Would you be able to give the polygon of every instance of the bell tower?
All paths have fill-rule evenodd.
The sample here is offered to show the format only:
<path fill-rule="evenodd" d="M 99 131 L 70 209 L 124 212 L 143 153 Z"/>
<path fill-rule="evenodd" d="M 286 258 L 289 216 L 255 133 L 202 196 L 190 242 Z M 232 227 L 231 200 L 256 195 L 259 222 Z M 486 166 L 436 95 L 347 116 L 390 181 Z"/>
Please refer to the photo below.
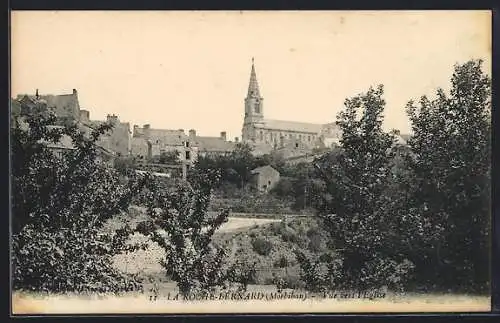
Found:
<path fill-rule="evenodd" d="M 260 94 L 260 92 L 255 70 L 254 62 L 254 58 L 252 58 L 251 72 L 247 95 L 244 101 L 245 103 L 245 112 L 242 136 L 243 141 L 255 141 L 256 137 L 256 132 L 255 128 L 262 124 L 263 118 L 263 98 Z"/>

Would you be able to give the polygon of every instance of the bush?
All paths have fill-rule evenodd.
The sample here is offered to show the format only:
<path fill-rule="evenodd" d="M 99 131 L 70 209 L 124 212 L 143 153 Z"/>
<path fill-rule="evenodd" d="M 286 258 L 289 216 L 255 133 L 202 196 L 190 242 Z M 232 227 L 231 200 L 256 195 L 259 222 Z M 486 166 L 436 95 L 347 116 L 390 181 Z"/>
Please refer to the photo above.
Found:
<path fill-rule="evenodd" d="M 257 238 L 252 239 L 252 247 L 255 252 L 260 255 L 264 256 L 268 256 L 271 252 L 273 247 L 272 242 L 266 239 L 261 237 L 257 237 Z"/>
<path fill-rule="evenodd" d="M 289 266 L 290 264 L 290 263 L 287 257 L 283 255 L 278 260 L 274 262 L 273 266 L 276 268 L 284 268 Z"/>

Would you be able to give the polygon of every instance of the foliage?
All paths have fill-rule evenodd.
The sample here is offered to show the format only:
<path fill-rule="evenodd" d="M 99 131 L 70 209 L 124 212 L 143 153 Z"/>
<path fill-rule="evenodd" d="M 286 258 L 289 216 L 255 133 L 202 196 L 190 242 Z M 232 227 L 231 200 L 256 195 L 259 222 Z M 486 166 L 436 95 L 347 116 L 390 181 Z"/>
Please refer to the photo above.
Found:
<path fill-rule="evenodd" d="M 251 261 L 247 258 L 240 258 L 235 261 L 230 267 L 228 271 L 229 275 L 229 281 L 232 283 L 236 283 L 240 285 L 239 290 L 246 291 L 249 284 L 256 284 L 257 282 L 256 261 Z"/>
<path fill-rule="evenodd" d="M 371 88 L 365 93 L 346 100 L 345 109 L 339 114 L 338 123 L 342 131 L 342 149 L 323 156 L 315 162 L 316 170 L 325 182 L 326 194 L 322 194 L 317 204 L 318 213 L 330 235 L 330 245 L 335 247 L 340 260 L 330 265 L 328 288 L 355 288 L 362 289 L 386 286 L 398 288 L 404 285 L 412 266 L 401 251 L 399 239 L 401 233 L 412 229 L 411 224 L 393 215 L 392 200 L 385 194 L 392 178 L 392 168 L 394 136 L 382 130 L 383 113 L 385 102 L 382 97 L 384 88 L 380 86 L 375 89 Z M 315 264 L 306 262 L 305 266 L 314 272 Z M 397 278 L 393 275 L 398 269 L 400 274 Z M 400 264 L 405 264 L 404 269 L 400 269 Z M 315 283 L 309 283 L 315 288 Z M 306 259 L 302 254 L 301 259 Z"/>
<path fill-rule="evenodd" d="M 114 166 L 117 171 L 122 175 L 127 175 L 131 174 L 134 170 L 136 165 L 136 161 L 135 157 L 129 156 L 121 156 L 114 159 Z"/>
<path fill-rule="evenodd" d="M 126 227 L 110 233 L 101 230 L 105 222 L 113 216 L 127 209 L 131 198 L 143 186 L 145 178 L 131 178 L 125 183 L 121 183 L 116 171 L 99 162 L 99 149 L 96 143 L 99 137 L 112 127 L 106 124 L 87 133 L 74 124 L 55 127 L 56 119 L 53 115 L 34 114 L 16 120 L 11 131 L 12 155 L 12 218 L 13 280 L 14 288 L 56 292 L 69 291 L 117 291 L 138 288 L 137 282 L 117 272 L 111 265 L 111 257 L 115 254 L 136 249 L 141 246 L 127 246 L 125 242 L 131 230 Z M 70 138 L 74 149 L 68 149 L 57 155 L 57 150 L 49 148 L 50 144 L 58 144 L 65 138 Z"/>
<path fill-rule="evenodd" d="M 461 65 L 456 65 L 451 80 L 451 89 L 449 96 L 440 88 L 434 101 L 422 96 L 418 108 L 412 101 L 406 106 L 412 125 L 413 135 L 409 142 L 411 153 L 406 155 L 406 160 L 411 176 L 407 183 L 406 188 L 411 194 L 407 202 L 420 225 L 414 248 L 420 250 L 412 255 L 418 265 L 417 272 L 419 280 L 431 285 L 437 281 L 443 288 L 478 289 L 487 290 L 489 277 L 490 177 L 490 80 L 481 70 L 482 61 L 470 61 Z"/>
<path fill-rule="evenodd" d="M 253 239 L 252 240 L 252 247 L 255 252 L 260 255 L 267 256 L 271 253 L 273 247 L 272 242 L 262 237 L 257 237 Z"/>
<path fill-rule="evenodd" d="M 207 212 L 212 188 L 216 183 L 220 175 L 215 173 L 199 174 L 191 179 L 191 183 L 186 182 L 175 187 L 163 186 L 161 182 L 153 180 L 148 183 L 147 211 L 151 221 L 149 226 L 141 226 L 145 229 L 144 233 L 165 250 L 166 257 L 161 263 L 166 270 L 166 274 L 177 283 L 180 292 L 186 295 L 190 293 L 207 292 L 218 286 L 223 286 L 229 278 L 229 274 L 225 267 L 225 250 L 212 244 L 212 237 L 216 230 L 227 220 L 228 212 L 223 211 L 211 217 Z"/>
<path fill-rule="evenodd" d="M 180 158 L 179 160 L 180 154 L 180 152 L 176 150 L 172 151 L 162 151 L 159 157 L 159 161 L 161 164 L 165 164 L 174 165 L 180 164 Z"/>

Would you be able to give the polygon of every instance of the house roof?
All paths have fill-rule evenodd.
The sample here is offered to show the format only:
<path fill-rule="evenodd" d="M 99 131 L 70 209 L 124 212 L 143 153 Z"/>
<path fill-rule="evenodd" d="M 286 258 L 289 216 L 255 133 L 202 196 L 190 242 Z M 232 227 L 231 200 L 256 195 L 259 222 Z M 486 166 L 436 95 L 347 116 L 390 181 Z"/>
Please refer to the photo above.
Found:
<path fill-rule="evenodd" d="M 18 101 L 23 101 L 27 103 L 34 103 L 38 100 L 45 100 L 48 107 L 56 109 L 56 114 L 62 116 L 67 114 L 66 110 L 69 109 L 73 111 L 80 108 L 79 106 L 78 97 L 76 92 L 70 94 L 54 95 L 42 95 L 37 98 L 35 95 L 31 95 L 23 94 L 17 96 Z"/>
<path fill-rule="evenodd" d="M 292 121 L 276 120 L 264 119 L 263 124 L 260 128 L 276 130 L 288 131 L 308 133 L 312 133 L 316 134 L 320 133 L 323 126 L 321 124 L 317 124 L 298 122 Z"/>
<path fill-rule="evenodd" d="M 194 139 L 195 143 L 199 148 L 200 151 L 215 152 L 228 152 L 233 151 L 235 147 L 235 143 L 233 142 L 226 141 L 219 137 L 210 137 L 196 136 Z"/>
<path fill-rule="evenodd" d="M 72 139 L 70 136 L 66 135 L 62 135 L 57 143 L 44 141 L 40 141 L 40 143 L 45 143 L 47 147 L 52 148 L 59 149 L 63 149 L 74 150 L 75 148 L 73 144 Z"/>
<path fill-rule="evenodd" d="M 258 174 L 268 170 L 272 170 L 276 172 L 278 172 L 278 171 L 269 165 L 265 165 L 265 166 L 258 167 L 252 170 L 251 169 L 251 174 Z"/>

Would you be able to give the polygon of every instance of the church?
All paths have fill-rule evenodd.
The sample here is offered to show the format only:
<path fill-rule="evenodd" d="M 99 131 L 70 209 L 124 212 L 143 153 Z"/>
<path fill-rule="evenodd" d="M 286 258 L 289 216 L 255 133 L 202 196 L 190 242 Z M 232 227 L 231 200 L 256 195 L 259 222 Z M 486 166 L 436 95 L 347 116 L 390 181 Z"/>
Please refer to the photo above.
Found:
<path fill-rule="evenodd" d="M 252 62 L 249 85 L 247 95 L 245 99 L 245 111 L 242 132 L 242 141 L 260 149 L 266 147 L 270 150 L 288 148 L 304 150 L 306 151 L 315 148 L 325 148 L 333 145 L 337 145 L 340 137 L 340 128 L 333 122 L 325 124 L 318 124 L 279 120 L 264 119 L 264 99 L 260 93 L 253 57 Z"/>

